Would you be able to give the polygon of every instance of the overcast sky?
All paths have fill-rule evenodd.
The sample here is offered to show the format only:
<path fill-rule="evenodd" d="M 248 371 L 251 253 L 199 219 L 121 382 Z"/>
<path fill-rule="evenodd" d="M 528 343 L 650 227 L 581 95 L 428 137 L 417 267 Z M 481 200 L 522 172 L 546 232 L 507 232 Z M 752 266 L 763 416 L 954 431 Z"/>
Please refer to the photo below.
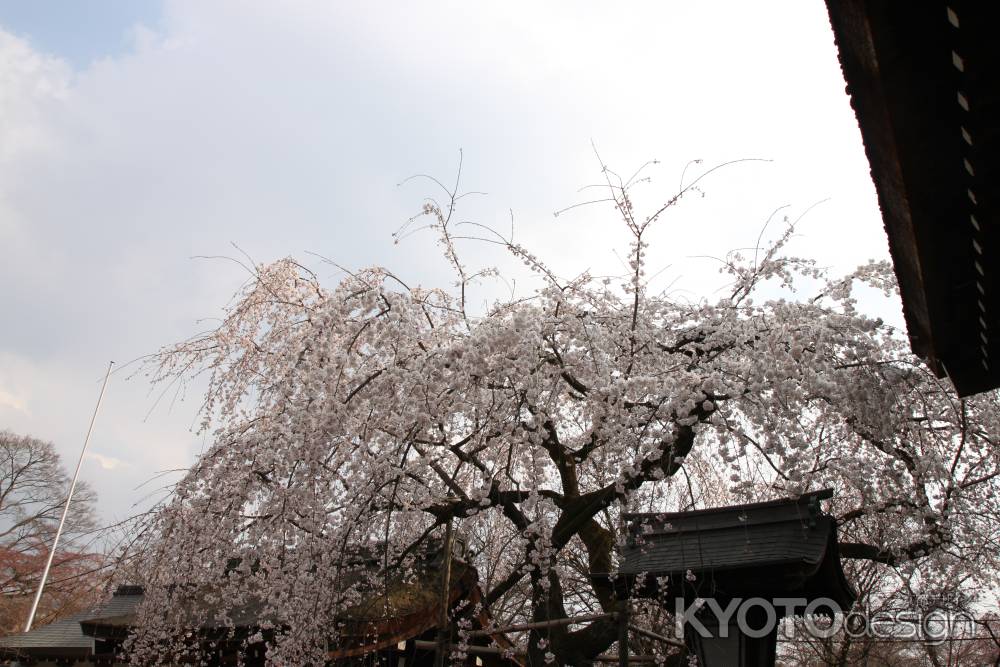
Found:
<path fill-rule="evenodd" d="M 629 173 L 649 159 L 660 159 L 642 203 L 673 193 L 688 161 L 768 158 L 719 171 L 705 182 L 705 197 L 684 202 L 662 225 L 650 250 L 661 287 L 684 299 L 711 295 L 720 281 L 711 256 L 754 243 L 771 211 L 785 204 L 793 218 L 822 200 L 802 221 L 793 250 L 842 271 L 888 254 L 877 203 L 822 0 L 763 2 L 538 3 L 117 0 L 0 0 L 0 426 L 54 441 L 69 467 L 75 463 L 108 359 L 124 363 L 205 328 L 198 319 L 216 317 L 245 277 L 231 262 L 191 259 L 201 255 L 236 255 L 232 242 L 261 262 L 292 254 L 309 262 L 333 285 L 337 273 L 307 253 L 318 253 L 350 267 L 386 264 L 415 283 L 442 284 L 451 280 L 431 238 L 417 234 L 394 246 L 391 236 L 430 192 L 424 183 L 396 184 L 417 171 L 453 178 L 460 148 L 465 154 L 464 185 L 490 194 L 469 204 L 464 216 L 509 229 L 512 210 L 516 235 L 564 273 L 621 271 L 614 251 L 627 243 L 608 208 L 589 207 L 555 218 L 552 212 L 582 200 L 579 188 L 601 178 L 591 142 L 611 168 Z M 188 467 L 205 443 L 190 431 L 198 398 L 158 404 L 141 378 L 126 381 L 124 371 L 114 376 L 82 475 L 98 490 L 105 519 L 122 518 L 152 487 L 140 485 L 159 470 Z M 481 245 L 465 248 L 469 261 L 507 267 L 508 259 Z M 898 309 L 889 306 L 884 316 L 898 322 Z"/>

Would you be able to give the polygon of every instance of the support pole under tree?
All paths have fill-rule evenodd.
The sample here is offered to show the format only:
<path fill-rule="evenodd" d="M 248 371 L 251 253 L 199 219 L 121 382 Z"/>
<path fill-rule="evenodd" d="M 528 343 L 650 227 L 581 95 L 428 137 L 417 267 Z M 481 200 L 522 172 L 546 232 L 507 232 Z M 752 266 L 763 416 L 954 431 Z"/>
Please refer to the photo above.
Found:
<path fill-rule="evenodd" d="M 446 654 L 450 643 L 449 610 L 451 564 L 453 547 L 453 518 L 449 518 L 446 524 L 446 530 L 443 548 L 441 571 L 441 590 L 439 612 L 439 626 L 438 641 L 435 656 L 435 667 L 444 667 Z"/>
<path fill-rule="evenodd" d="M 25 627 L 25 632 L 30 632 L 44 588 L 64 526 L 83 462 L 89 443 L 96 419 L 106 390 L 114 362 L 110 361 L 97 403 L 92 416 L 78 462 L 70 486 L 56 534 L 49 552 L 47 560 Z"/>
<path fill-rule="evenodd" d="M 629 621 L 629 603 L 628 599 L 622 599 L 617 602 L 618 638 L 618 663 L 619 667 L 628 667 L 629 663 L 629 647 L 628 643 Z"/>

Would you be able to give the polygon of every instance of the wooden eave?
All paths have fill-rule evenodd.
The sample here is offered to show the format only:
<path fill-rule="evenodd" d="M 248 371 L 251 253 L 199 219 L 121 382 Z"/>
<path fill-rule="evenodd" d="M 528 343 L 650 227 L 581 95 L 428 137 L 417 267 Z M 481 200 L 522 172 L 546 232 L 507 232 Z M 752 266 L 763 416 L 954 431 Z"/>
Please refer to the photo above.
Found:
<path fill-rule="evenodd" d="M 1000 53 L 992 3 L 975 0 L 904 2 L 896 0 L 826 0 L 850 100 L 857 117 L 877 194 L 900 288 L 911 347 L 939 377 L 948 376 L 961 396 L 1000 387 L 1000 246 L 998 236 L 997 152 L 1000 86 L 997 75 Z"/>

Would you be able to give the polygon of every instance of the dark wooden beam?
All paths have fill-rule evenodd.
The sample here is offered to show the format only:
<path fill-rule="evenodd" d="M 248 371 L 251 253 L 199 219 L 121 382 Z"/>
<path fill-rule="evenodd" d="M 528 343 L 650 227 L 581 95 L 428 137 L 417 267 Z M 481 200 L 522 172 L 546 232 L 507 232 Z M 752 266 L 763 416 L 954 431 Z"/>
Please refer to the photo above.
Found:
<path fill-rule="evenodd" d="M 900 288 L 911 347 L 939 377 L 948 376 L 962 396 L 1000 387 L 1000 259 L 996 188 L 1000 90 L 1000 44 L 993 34 L 992 4 L 969 0 L 906 2 L 891 0 L 826 0 L 844 74 L 867 153 Z"/>

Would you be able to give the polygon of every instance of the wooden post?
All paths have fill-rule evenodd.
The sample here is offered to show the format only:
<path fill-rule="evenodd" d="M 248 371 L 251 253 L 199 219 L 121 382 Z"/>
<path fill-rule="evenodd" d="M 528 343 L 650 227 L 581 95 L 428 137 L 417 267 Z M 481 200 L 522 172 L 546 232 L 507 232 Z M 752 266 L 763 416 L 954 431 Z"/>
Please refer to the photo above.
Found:
<path fill-rule="evenodd" d="M 621 598 L 618 602 L 618 663 L 619 667 L 628 667 L 629 663 L 629 648 L 628 643 L 629 621 L 629 601 Z"/>
<path fill-rule="evenodd" d="M 449 606 L 450 598 L 450 580 L 453 543 L 453 519 L 449 518 L 446 525 L 446 533 L 443 548 L 441 572 L 441 592 L 439 612 L 439 626 L 438 641 L 435 659 L 435 667 L 444 667 L 446 655 L 450 641 Z"/>

